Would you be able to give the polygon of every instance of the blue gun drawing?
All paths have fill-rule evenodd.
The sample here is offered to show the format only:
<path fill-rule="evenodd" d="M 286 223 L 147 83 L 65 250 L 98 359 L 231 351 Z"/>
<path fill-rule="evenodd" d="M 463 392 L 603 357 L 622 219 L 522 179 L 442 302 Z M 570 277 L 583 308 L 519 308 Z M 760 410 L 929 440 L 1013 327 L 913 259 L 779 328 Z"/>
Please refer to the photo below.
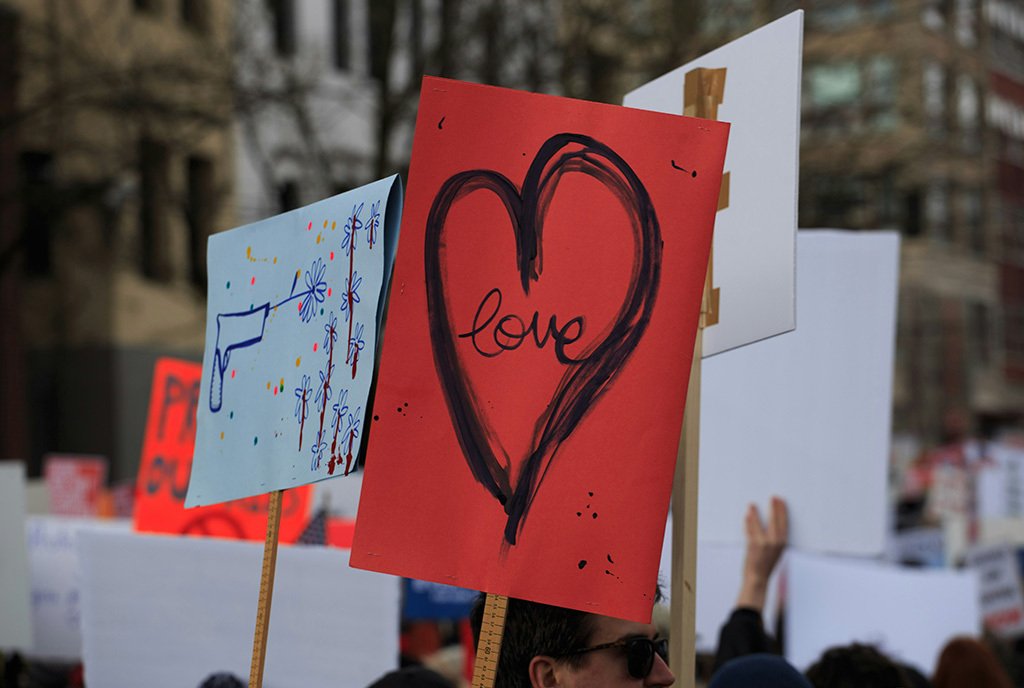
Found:
<path fill-rule="evenodd" d="M 325 278 L 326 266 L 321 258 L 317 258 L 305 274 L 306 289 L 295 294 L 299 273 L 295 275 L 288 297 L 273 305 L 269 302 L 243 311 L 216 314 L 217 333 L 214 348 L 209 407 L 212 413 L 220 412 L 223 402 L 224 375 L 230 365 L 231 352 L 258 344 L 263 338 L 270 311 L 296 299 L 302 299 L 298 313 L 302 322 L 309 322 L 315 314 L 314 304 L 324 302 L 327 283 Z"/>

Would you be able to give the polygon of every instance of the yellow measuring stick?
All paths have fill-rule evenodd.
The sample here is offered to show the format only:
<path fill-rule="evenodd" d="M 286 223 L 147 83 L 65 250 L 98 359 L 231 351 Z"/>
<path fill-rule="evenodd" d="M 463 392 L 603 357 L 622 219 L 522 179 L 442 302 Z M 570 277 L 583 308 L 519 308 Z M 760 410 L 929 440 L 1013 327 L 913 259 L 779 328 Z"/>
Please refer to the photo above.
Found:
<path fill-rule="evenodd" d="M 249 684 L 249 688 L 262 688 L 269 622 L 279 536 L 283 490 L 271 491 L 269 500 L 267 533 L 265 543 L 253 645 L 253 650 Z"/>
<path fill-rule="evenodd" d="M 508 603 L 507 596 L 487 593 L 474 667 L 472 688 L 493 688 L 497 672 L 500 654 Z"/>

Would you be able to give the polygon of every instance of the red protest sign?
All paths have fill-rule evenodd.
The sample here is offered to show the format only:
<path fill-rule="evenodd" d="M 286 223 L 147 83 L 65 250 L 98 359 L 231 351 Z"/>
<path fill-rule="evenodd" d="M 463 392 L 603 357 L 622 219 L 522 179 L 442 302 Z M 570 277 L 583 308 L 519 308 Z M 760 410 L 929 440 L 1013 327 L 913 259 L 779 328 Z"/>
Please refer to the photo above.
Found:
<path fill-rule="evenodd" d="M 50 500 L 50 514 L 67 516 L 95 516 L 99 514 L 100 496 L 105 487 L 108 465 L 107 458 L 96 456 L 47 455 L 44 464 L 44 477 Z"/>
<path fill-rule="evenodd" d="M 727 124 L 429 78 L 423 81 L 402 230 L 351 562 L 353 566 L 644 621 L 650 615 L 728 132 Z"/>
<path fill-rule="evenodd" d="M 267 527 L 268 494 L 206 507 L 184 509 L 184 501 L 191 470 L 196 427 L 195 423 L 202 366 L 197 363 L 161 357 L 156 363 L 147 422 L 137 483 L 134 513 L 134 527 L 138 531 L 201 535 L 264 541 Z M 281 542 L 294 542 L 305 526 L 311 497 L 311 487 L 305 486 L 284 491 L 280 537 Z"/>

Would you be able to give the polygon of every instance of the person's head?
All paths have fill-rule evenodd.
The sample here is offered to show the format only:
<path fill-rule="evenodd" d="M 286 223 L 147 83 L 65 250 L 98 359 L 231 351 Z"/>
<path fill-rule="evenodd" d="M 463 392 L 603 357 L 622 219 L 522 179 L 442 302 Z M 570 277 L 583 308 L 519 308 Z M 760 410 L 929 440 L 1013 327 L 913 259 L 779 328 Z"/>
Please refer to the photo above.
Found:
<path fill-rule="evenodd" d="M 812 688 L 807 678 L 780 656 L 769 654 L 754 654 L 735 658 L 725 663 L 713 676 L 707 688 L 746 688 L 750 686 L 756 686 L 760 688 Z"/>
<path fill-rule="evenodd" d="M 934 688 L 1011 688 L 1013 681 L 999 662 L 993 651 L 985 644 L 972 638 L 958 637 L 948 642 L 940 655 L 932 682 Z"/>
<path fill-rule="evenodd" d="M 371 684 L 368 688 L 454 688 L 453 683 L 433 670 L 420 666 L 410 666 L 389 672 Z"/>
<path fill-rule="evenodd" d="M 910 680 L 898 665 L 874 647 L 857 643 L 827 649 L 815 663 L 806 671 L 806 675 L 815 688 L 875 688 L 879 686 L 910 686 Z"/>
<path fill-rule="evenodd" d="M 570 688 L 585 686 L 593 688 L 670 686 L 675 678 L 667 666 L 667 646 L 652 624 L 643 624 L 569 609 L 509 598 L 495 684 L 495 688 Z M 485 596 L 480 595 L 471 615 L 474 638 L 479 639 Z"/>
<path fill-rule="evenodd" d="M 198 688 L 245 688 L 246 684 L 239 677 L 232 673 L 228 672 L 217 672 L 206 677 Z"/>

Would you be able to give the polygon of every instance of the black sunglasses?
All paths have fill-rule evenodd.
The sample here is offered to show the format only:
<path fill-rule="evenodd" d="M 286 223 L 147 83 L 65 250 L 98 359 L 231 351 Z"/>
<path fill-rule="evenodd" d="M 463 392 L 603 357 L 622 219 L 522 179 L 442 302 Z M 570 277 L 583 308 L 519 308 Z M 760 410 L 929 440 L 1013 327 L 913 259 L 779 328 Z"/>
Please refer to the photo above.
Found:
<path fill-rule="evenodd" d="M 645 679 L 653 669 L 655 654 L 668 664 L 668 648 L 667 639 L 652 639 L 640 636 L 622 640 L 579 649 L 566 653 L 560 657 L 575 656 L 606 649 L 617 648 L 624 648 L 627 661 L 627 669 L 630 676 L 637 679 Z"/>

